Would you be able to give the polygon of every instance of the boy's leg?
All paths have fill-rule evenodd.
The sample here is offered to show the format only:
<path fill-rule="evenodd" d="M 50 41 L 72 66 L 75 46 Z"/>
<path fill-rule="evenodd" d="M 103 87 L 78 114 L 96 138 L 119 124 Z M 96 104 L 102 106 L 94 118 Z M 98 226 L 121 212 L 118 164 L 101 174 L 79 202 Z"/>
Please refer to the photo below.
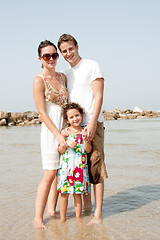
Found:
<path fill-rule="evenodd" d="M 69 194 L 65 193 L 67 194 L 61 194 L 60 201 L 60 215 L 61 223 L 64 223 L 66 220 L 66 216 L 68 204 L 68 200 Z"/>

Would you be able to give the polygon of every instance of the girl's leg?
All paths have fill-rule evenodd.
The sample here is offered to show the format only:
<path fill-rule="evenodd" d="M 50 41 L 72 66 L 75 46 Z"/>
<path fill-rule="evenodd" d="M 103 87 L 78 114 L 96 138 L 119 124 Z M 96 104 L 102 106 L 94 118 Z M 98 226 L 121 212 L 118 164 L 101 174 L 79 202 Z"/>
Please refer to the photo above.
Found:
<path fill-rule="evenodd" d="M 49 216 L 54 216 L 56 213 L 56 207 L 58 198 L 57 187 L 57 175 L 54 179 L 53 183 L 52 183 L 48 198 L 48 202 L 47 213 Z"/>
<path fill-rule="evenodd" d="M 91 185 L 90 183 L 89 191 L 88 195 L 83 194 L 83 200 L 84 208 L 83 206 L 84 211 L 91 211 L 92 209 L 91 193 Z"/>
<path fill-rule="evenodd" d="M 47 200 L 49 193 L 51 185 L 54 179 L 56 174 L 56 170 L 44 170 L 44 175 L 38 187 L 37 192 L 36 200 L 35 205 L 35 220 L 34 218 L 35 227 L 40 229 L 44 229 L 45 227 L 43 223 L 43 216 L 47 201 Z"/>
<path fill-rule="evenodd" d="M 82 208 L 82 201 L 81 194 L 73 194 L 74 198 L 75 209 L 76 215 L 77 220 L 80 220 L 81 216 Z"/>
<path fill-rule="evenodd" d="M 69 194 L 65 193 L 67 194 L 61 194 L 60 201 L 60 215 L 61 223 L 64 223 L 66 220 L 66 216 L 68 204 L 68 200 Z"/>

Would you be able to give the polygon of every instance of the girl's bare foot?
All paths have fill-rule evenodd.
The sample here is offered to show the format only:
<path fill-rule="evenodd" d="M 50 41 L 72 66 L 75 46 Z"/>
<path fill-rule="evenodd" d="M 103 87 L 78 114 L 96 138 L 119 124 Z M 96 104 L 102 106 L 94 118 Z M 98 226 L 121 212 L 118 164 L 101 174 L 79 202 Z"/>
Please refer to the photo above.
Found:
<path fill-rule="evenodd" d="M 66 218 L 62 219 L 60 219 L 60 223 L 61 225 L 65 223 L 66 222 Z"/>
<path fill-rule="evenodd" d="M 80 224 L 82 221 L 81 217 L 76 217 L 76 220 L 77 224 Z"/>
<path fill-rule="evenodd" d="M 100 218 L 92 217 L 94 218 L 90 221 L 89 222 L 87 225 L 88 226 L 98 225 L 98 224 L 102 223 L 102 218 Z"/>
<path fill-rule="evenodd" d="M 47 229 L 45 225 L 43 223 L 42 219 L 39 219 L 35 218 L 34 221 L 34 227 L 37 229 L 44 230 L 42 229 Z"/>

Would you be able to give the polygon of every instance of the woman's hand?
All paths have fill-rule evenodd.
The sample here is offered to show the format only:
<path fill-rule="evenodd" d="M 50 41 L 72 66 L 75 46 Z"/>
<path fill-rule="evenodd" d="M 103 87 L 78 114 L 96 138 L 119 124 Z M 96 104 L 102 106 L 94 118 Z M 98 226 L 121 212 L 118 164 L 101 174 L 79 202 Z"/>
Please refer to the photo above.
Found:
<path fill-rule="evenodd" d="M 60 146 L 65 147 L 67 147 L 67 143 L 65 139 L 62 135 L 62 133 L 61 135 L 60 133 L 56 135 L 56 138 Z"/>

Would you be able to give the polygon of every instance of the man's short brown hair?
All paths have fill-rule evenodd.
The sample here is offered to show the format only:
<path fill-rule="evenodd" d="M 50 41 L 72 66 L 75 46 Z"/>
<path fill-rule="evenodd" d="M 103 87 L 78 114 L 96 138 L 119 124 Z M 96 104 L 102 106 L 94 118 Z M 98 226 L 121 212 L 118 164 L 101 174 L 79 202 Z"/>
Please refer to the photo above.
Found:
<path fill-rule="evenodd" d="M 62 42 L 65 42 L 72 41 L 75 46 L 77 46 L 77 44 L 78 44 L 76 40 L 72 35 L 68 34 L 65 34 L 61 35 L 58 41 L 58 44 L 57 45 L 59 50 L 61 51 L 60 46 Z"/>

